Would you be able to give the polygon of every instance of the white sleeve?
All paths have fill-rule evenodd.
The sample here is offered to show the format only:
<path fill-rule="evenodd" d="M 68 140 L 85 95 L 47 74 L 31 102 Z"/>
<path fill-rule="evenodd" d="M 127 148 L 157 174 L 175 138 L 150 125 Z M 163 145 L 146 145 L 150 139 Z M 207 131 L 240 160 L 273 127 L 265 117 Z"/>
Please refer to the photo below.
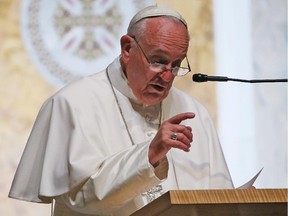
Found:
<path fill-rule="evenodd" d="M 76 211 L 87 214 L 108 214 L 116 211 L 124 206 L 131 200 L 152 187 L 162 182 L 167 177 L 168 167 L 168 163 L 166 158 L 160 162 L 160 164 L 155 168 L 151 166 L 148 160 L 148 145 L 145 143 L 139 144 L 107 158 L 101 165 L 95 173 L 76 187 L 75 187 L 69 192 L 57 198 L 57 199 L 61 198 L 67 206 Z"/>

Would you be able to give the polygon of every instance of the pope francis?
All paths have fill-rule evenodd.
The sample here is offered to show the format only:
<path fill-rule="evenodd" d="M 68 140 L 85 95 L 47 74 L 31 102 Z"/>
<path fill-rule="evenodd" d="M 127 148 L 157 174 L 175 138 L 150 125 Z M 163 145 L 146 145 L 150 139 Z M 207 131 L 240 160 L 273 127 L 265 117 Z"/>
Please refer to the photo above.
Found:
<path fill-rule="evenodd" d="M 186 55 L 189 43 L 189 35 L 186 22 L 178 12 L 169 8 L 157 6 L 150 6 L 140 11 L 132 18 L 126 35 L 121 36 L 121 54 L 103 71 L 76 81 L 66 86 L 46 100 L 37 117 L 17 170 L 9 195 L 10 197 L 33 202 L 52 203 L 53 215 L 58 216 L 112 215 L 119 216 L 129 215 L 169 190 L 234 188 L 215 129 L 207 110 L 195 99 L 172 86 L 175 77 L 186 75 L 191 69 Z"/>

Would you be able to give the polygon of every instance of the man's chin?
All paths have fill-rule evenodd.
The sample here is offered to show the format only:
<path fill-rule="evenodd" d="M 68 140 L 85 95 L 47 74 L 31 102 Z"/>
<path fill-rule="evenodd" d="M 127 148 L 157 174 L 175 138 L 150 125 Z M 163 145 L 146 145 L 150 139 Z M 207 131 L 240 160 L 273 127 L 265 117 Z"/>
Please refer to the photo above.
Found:
<path fill-rule="evenodd" d="M 153 94 L 148 94 L 150 95 L 145 95 L 145 96 L 140 99 L 142 100 L 140 100 L 142 104 L 149 106 L 155 105 L 161 103 L 166 97 L 166 95 L 161 95 L 155 94 L 157 95 Z"/>

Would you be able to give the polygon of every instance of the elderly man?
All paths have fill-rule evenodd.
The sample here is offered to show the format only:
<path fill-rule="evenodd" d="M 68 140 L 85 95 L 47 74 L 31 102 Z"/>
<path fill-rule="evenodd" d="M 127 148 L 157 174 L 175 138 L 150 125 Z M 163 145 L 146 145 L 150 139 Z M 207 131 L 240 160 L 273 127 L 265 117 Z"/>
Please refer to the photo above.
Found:
<path fill-rule="evenodd" d="M 190 72 L 190 66 L 186 55 L 189 42 L 189 35 L 186 22 L 179 13 L 171 9 L 157 6 L 150 6 L 137 13 L 131 21 L 126 35 L 121 37 L 121 55 L 116 59 L 103 71 L 70 84 L 47 100 L 40 111 L 30 136 L 15 176 L 9 196 L 15 198 L 36 202 L 50 203 L 55 200 L 54 216 L 71 215 L 129 215 L 170 189 L 198 189 L 233 188 L 233 186 L 217 136 L 209 115 L 204 107 L 191 97 L 171 86 L 176 76 L 182 76 Z"/>

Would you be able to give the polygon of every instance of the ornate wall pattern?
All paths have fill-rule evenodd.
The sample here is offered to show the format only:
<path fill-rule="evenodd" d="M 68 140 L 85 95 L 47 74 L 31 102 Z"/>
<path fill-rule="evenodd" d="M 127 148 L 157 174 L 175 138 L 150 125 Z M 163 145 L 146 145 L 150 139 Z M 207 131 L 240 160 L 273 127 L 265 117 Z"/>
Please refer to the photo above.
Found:
<path fill-rule="evenodd" d="M 116 1 L 112 0 L 100 1 L 92 0 L 76 1 L 58 0 L 60 1 L 38 0 L 22 0 L 21 9 L 21 30 L 25 45 L 34 63 L 46 79 L 59 88 L 66 84 L 79 78 L 99 71 L 106 67 L 120 52 L 119 42 L 120 38 L 126 31 L 130 18 L 140 9 L 146 5 L 153 4 L 153 0 L 138 1 L 136 0 L 120 0 Z M 126 7 L 129 3 L 129 8 Z"/>

